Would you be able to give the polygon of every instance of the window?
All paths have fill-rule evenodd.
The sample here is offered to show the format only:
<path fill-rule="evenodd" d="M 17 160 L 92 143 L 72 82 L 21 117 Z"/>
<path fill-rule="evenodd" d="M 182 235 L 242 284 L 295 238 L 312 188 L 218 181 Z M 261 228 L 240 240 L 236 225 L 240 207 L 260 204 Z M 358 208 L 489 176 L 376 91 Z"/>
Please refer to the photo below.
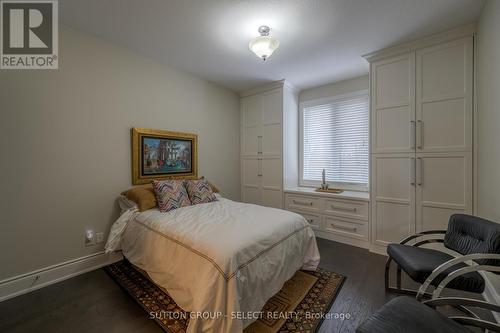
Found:
<path fill-rule="evenodd" d="M 318 186 L 322 178 L 322 170 L 325 169 L 326 181 L 337 187 L 363 190 L 368 189 L 369 165 L 369 133 L 368 129 L 369 123 L 369 99 L 367 90 L 337 97 L 309 102 L 302 104 L 300 113 L 301 123 L 300 186 Z"/>

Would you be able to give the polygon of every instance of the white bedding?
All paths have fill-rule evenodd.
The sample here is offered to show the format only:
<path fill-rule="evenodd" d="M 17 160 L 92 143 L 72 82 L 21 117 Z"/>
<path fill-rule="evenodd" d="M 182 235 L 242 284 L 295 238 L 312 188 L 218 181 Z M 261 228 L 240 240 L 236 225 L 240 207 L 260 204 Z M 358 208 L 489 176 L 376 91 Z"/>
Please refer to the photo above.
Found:
<path fill-rule="evenodd" d="M 285 282 L 299 269 L 315 270 L 320 259 L 314 234 L 306 220 L 300 215 L 287 211 L 236 202 L 219 197 L 217 202 L 190 206 L 163 213 L 155 209 L 140 213 L 134 208 L 127 210 L 115 224 L 106 247 L 107 251 L 117 250 L 121 245 L 124 256 L 133 264 L 146 271 L 154 282 L 167 290 L 176 303 L 186 311 L 194 312 L 223 313 L 219 319 L 200 319 L 191 317 L 187 332 L 240 332 L 255 319 L 235 319 L 236 312 L 260 311 L 267 300 L 279 291 Z"/>

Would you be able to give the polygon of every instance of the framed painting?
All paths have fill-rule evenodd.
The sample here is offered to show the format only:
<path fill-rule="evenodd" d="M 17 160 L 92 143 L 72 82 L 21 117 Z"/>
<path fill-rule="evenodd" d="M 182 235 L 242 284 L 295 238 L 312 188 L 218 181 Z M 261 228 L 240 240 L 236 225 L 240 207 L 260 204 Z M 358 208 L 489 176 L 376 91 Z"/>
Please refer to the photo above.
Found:
<path fill-rule="evenodd" d="M 155 179 L 190 178 L 197 179 L 197 134 L 176 132 L 139 128 L 132 128 L 132 183 L 135 185 L 148 183 Z"/>

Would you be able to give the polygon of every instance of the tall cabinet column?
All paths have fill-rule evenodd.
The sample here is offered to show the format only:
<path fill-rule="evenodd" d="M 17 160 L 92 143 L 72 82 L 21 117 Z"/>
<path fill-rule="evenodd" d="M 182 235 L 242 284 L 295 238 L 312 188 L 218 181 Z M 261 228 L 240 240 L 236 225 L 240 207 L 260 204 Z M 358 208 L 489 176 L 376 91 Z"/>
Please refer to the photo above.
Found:
<path fill-rule="evenodd" d="M 417 174 L 416 191 L 416 230 L 445 229 L 450 215 L 456 213 L 472 213 L 472 190 L 473 104 L 473 37 L 468 37 L 417 50 L 416 54 L 416 170 Z"/>
<path fill-rule="evenodd" d="M 241 130 L 241 197 L 243 202 L 278 208 L 283 208 L 283 193 L 284 181 L 290 173 L 296 172 L 297 166 L 290 168 L 290 163 L 284 164 L 284 150 L 297 150 L 297 127 L 289 125 L 297 123 L 298 105 L 298 95 L 294 88 L 282 81 L 274 83 L 248 91 L 242 93 L 240 106 Z M 284 135 L 292 140 L 283 140 Z M 285 159 L 290 159 L 289 153 Z M 295 147 L 287 147 L 291 144 Z"/>
<path fill-rule="evenodd" d="M 372 250 L 385 253 L 385 246 L 416 232 L 433 229 L 446 229 L 450 215 L 457 213 L 472 213 L 473 193 L 473 45 L 473 31 L 471 27 L 464 27 L 444 34 L 375 53 L 366 57 L 370 63 L 371 99 L 371 211 L 372 220 L 371 237 Z"/>
<path fill-rule="evenodd" d="M 391 242 L 400 240 L 415 231 L 415 146 L 415 54 L 411 52 L 405 54 L 374 62 L 371 66 L 371 159 L 372 235 L 372 242 L 377 245 L 384 246 Z"/>

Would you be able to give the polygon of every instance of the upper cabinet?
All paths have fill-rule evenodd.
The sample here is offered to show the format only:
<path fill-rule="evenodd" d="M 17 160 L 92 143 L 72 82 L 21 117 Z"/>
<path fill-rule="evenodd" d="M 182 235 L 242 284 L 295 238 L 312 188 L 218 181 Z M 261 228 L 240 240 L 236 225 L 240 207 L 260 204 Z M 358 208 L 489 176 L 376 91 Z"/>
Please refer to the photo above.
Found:
<path fill-rule="evenodd" d="M 414 141 L 415 119 L 414 93 L 415 89 L 415 57 L 414 53 L 409 53 L 389 59 L 380 60 L 372 64 L 372 73 L 371 77 L 372 95 L 371 103 L 372 111 L 372 153 L 406 152 L 413 151 L 415 147 Z"/>
<path fill-rule="evenodd" d="M 244 156 L 255 156 L 257 155 L 270 156 L 280 155 L 282 150 L 282 126 L 283 94 L 282 89 L 276 89 L 271 91 L 242 98 L 241 103 L 242 131 L 241 154 Z"/>
<path fill-rule="evenodd" d="M 371 107 L 372 153 L 386 153 L 472 151 L 473 112 L 473 37 L 464 37 L 451 41 L 417 49 L 409 52 L 390 57 L 384 57 L 371 63 Z"/>
<path fill-rule="evenodd" d="M 241 100 L 241 120 L 242 124 L 241 128 L 242 132 L 241 143 L 241 155 L 256 155 L 260 153 L 261 140 L 260 139 L 261 134 L 262 112 L 262 98 L 259 96 L 249 96 Z"/>
<path fill-rule="evenodd" d="M 416 52 L 416 116 L 417 152 L 472 151 L 472 129 L 473 91 L 473 40 L 471 36 L 447 43 L 421 49 Z"/>

